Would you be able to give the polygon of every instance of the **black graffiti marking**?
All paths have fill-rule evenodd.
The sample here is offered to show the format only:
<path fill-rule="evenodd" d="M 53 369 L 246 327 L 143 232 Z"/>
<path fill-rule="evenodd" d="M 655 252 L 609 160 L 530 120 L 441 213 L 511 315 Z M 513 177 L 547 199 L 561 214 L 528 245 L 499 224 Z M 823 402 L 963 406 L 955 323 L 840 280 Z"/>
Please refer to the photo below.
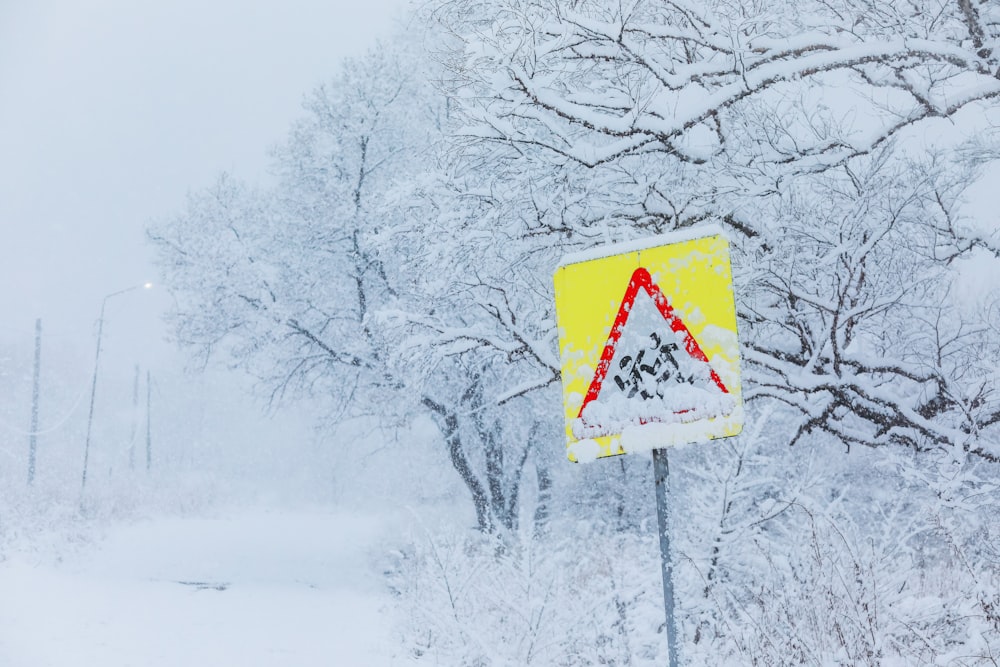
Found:
<path fill-rule="evenodd" d="M 619 363 L 622 372 L 613 376 L 614 381 L 627 398 L 632 398 L 637 394 L 646 401 L 656 396 L 663 397 L 666 383 L 672 379 L 677 384 L 694 384 L 694 376 L 681 374 L 679 363 L 673 353 L 680 349 L 676 343 L 664 343 L 658 333 L 654 332 L 650 336 L 652 345 L 648 348 L 640 350 L 634 358 L 628 355 L 622 357 Z M 647 352 L 651 352 L 652 363 L 647 362 Z M 655 394 L 648 389 L 655 386 Z"/>

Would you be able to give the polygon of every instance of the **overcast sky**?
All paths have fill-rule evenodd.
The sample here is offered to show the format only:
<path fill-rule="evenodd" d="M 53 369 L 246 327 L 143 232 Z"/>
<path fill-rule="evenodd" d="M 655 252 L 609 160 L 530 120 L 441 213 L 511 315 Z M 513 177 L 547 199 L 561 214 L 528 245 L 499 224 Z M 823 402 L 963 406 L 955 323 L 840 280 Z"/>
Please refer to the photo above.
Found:
<path fill-rule="evenodd" d="M 35 318 L 39 316 L 54 339 L 92 351 L 97 314 L 104 295 L 155 278 L 143 232 L 147 221 L 180 211 L 187 191 L 207 184 L 222 169 L 253 179 L 263 173 L 268 147 L 280 140 L 298 111 L 302 95 L 329 75 L 343 56 L 360 54 L 390 32 L 404 0 L 224 0 L 205 2 L 201 0 L 0 0 L 0 315 L 0 342 L 31 341 Z M 105 336 L 120 347 L 163 336 L 157 313 L 165 307 L 165 294 L 137 291 L 109 300 Z"/>

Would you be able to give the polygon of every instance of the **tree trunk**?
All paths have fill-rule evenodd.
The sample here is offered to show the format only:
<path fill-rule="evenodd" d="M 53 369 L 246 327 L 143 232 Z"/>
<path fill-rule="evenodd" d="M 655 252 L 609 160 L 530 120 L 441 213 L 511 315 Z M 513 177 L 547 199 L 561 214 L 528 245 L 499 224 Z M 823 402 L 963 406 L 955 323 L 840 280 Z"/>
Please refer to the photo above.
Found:
<path fill-rule="evenodd" d="M 477 522 L 479 530 L 485 533 L 492 533 L 495 529 L 488 496 L 485 489 L 473 471 L 463 449 L 457 414 L 429 397 L 424 396 L 420 402 L 434 414 L 447 444 L 450 458 L 453 466 L 471 494 L 477 517 Z"/>

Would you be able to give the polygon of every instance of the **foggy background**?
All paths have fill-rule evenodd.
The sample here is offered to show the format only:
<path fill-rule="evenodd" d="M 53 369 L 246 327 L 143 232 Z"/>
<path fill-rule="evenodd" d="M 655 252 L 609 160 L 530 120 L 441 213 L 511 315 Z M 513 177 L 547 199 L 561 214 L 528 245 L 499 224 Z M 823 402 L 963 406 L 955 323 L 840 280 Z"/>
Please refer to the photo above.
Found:
<path fill-rule="evenodd" d="M 206 427 L 233 439 L 286 440 L 308 425 L 285 413 L 283 422 L 259 418 L 259 404 L 247 397 L 247 381 L 219 370 L 193 381 L 181 374 L 186 361 L 166 336 L 162 315 L 170 304 L 169 287 L 158 283 L 143 230 L 151 219 L 173 216 L 183 208 L 187 192 L 202 187 L 223 170 L 255 182 L 264 178 L 268 147 L 280 141 L 300 109 L 301 98 L 333 72 L 342 57 L 362 54 L 399 21 L 403 0 L 381 0 L 373 3 L 257 0 L 204 3 L 191 0 L 157 3 L 98 0 L 88 2 L 0 0 L 0 313 L 0 384 L 14 400 L 0 409 L 0 434 L 17 452 L 29 429 L 31 375 L 36 317 L 43 321 L 39 454 L 79 467 L 101 302 L 105 296 L 152 280 L 153 290 L 136 289 L 107 300 L 94 420 L 94 465 L 112 467 L 114 460 L 102 461 L 110 446 L 121 465 L 125 438 L 141 439 L 143 425 L 131 414 L 136 365 L 141 373 L 140 402 L 145 402 L 146 372 L 151 374 L 155 439 L 185 440 L 182 421 L 198 423 L 204 440 Z M 6 461 L 18 469 L 24 462 Z"/>
<path fill-rule="evenodd" d="M 90 451 L 88 488 L 99 495 L 144 469 L 147 399 L 151 437 L 155 470 L 200 470 L 210 487 L 221 479 L 213 465 L 245 478 L 253 493 L 267 494 L 270 480 L 287 488 L 309 472 L 295 467 L 278 470 L 273 461 L 293 460 L 296 447 L 337 454 L 316 441 L 306 406 L 264 415 L 246 377 L 219 367 L 204 374 L 184 372 L 189 362 L 168 338 L 163 315 L 172 302 L 167 285 L 160 284 L 144 234 L 148 222 L 180 213 L 188 192 L 205 186 L 222 170 L 258 183 L 265 179 L 269 147 L 281 141 L 300 111 L 301 98 L 335 72 L 342 57 L 364 54 L 401 19 L 404 1 L 351 2 L 273 1 L 136 3 L 123 0 L 54 1 L 0 0 L 0 285 L 0 391 L 9 398 L 0 408 L 0 441 L 8 455 L 0 463 L 10 479 L 23 479 L 27 462 L 36 317 L 42 320 L 41 389 L 38 431 L 38 488 L 59 497 L 61 480 L 80 478 L 99 316 L 103 297 L 151 281 L 153 290 L 135 289 L 108 299 L 105 313 Z"/>
<path fill-rule="evenodd" d="M 54 332 L 70 332 L 89 352 L 101 300 L 106 294 L 150 280 L 156 281 L 143 231 L 149 218 L 168 216 L 183 208 L 186 192 L 201 186 L 222 170 L 253 180 L 263 175 L 268 146 L 280 140 L 298 111 L 302 96 L 329 75 L 343 56 L 362 53 L 389 30 L 403 3 L 399 0 L 380 0 L 375 3 L 290 1 L 132 3 L 124 0 L 96 0 L 85 2 L 5 0 L 0 3 L 0 267 L 2 278 L 0 339 L 6 342 L 32 338 L 35 317 Z M 161 344 L 163 330 L 157 318 L 168 298 L 162 290 L 124 295 L 109 301 L 107 336 L 150 353 L 145 362 L 158 362 L 171 352 Z"/>

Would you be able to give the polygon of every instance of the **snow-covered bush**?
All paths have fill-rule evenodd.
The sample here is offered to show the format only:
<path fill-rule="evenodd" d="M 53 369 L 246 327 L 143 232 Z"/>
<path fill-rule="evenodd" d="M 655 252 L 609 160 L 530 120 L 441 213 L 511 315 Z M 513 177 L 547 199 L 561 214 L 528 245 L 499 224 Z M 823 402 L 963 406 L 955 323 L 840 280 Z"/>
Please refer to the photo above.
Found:
<path fill-rule="evenodd" d="M 830 459 L 822 446 L 807 452 L 773 445 L 763 438 L 759 446 L 738 451 L 708 446 L 674 452 L 673 475 L 692 472 L 691 479 L 673 483 L 676 609 L 680 633 L 682 665 L 841 666 L 989 665 L 999 651 L 997 520 L 981 520 L 973 531 L 956 534 L 956 519 L 913 511 L 934 496 L 867 454 Z M 658 545 L 650 506 L 640 508 L 638 521 L 620 523 L 607 478 L 602 485 L 606 507 L 566 513 L 559 507 L 546 533 L 512 543 L 476 533 L 416 533 L 391 559 L 386 576 L 396 601 L 393 607 L 404 653 L 419 664 L 476 665 L 663 665 L 666 653 Z M 783 489 L 762 483 L 762 471 L 799 459 L 800 472 L 788 474 Z M 621 480 L 629 496 L 649 490 L 644 474 Z M 714 473 L 707 476 L 690 467 L 698 462 Z"/>
<path fill-rule="evenodd" d="M 396 612 L 403 648 L 410 657 L 432 664 L 507 667 L 534 665 L 662 665 L 666 649 L 663 638 L 662 599 L 655 537 L 595 531 L 580 523 L 557 538 L 550 536 L 512 545 L 479 534 L 422 535 L 395 556 L 390 578 L 397 599 Z"/>

